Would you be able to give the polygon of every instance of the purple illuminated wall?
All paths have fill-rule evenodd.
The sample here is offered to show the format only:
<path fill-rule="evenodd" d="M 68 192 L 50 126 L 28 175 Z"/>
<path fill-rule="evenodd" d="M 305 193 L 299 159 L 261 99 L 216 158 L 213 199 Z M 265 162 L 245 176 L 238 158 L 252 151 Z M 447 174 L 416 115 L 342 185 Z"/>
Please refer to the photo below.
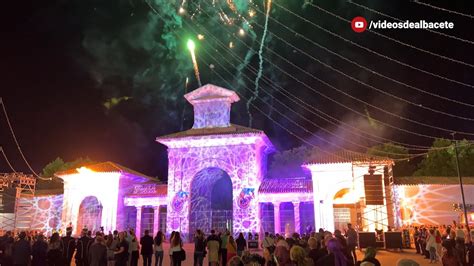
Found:
<path fill-rule="evenodd" d="M 233 208 L 233 229 L 235 232 L 242 231 L 248 231 L 259 232 L 258 205 L 256 198 L 256 193 L 263 177 L 262 167 L 256 158 L 264 155 L 258 154 L 263 152 L 263 143 L 258 143 L 254 144 L 248 144 L 208 147 L 193 147 L 168 150 L 169 159 L 168 188 L 168 210 L 167 231 L 179 230 L 184 233 L 188 233 L 189 227 L 189 207 L 190 199 L 193 198 L 191 187 L 191 183 L 201 170 L 208 168 L 218 168 L 228 174 L 232 182 Z M 209 179 L 202 189 L 212 189 L 213 184 Z M 212 144 L 212 139 L 208 141 Z M 192 145 L 192 141 L 188 144 Z"/>
<path fill-rule="evenodd" d="M 179 137 L 164 137 L 156 139 L 168 147 L 168 189 L 167 232 L 178 230 L 187 236 L 191 227 L 189 222 L 191 199 L 199 200 L 193 194 L 192 183 L 196 176 L 203 182 L 199 187 L 212 190 L 214 182 L 208 178 L 199 178 L 201 170 L 212 168 L 219 169 L 228 175 L 232 184 L 232 226 L 234 232 L 260 232 L 260 227 L 258 197 L 258 190 L 266 168 L 266 154 L 274 148 L 264 133 L 256 130 L 245 129 L 246 132 L 222 134 L 222 130 L 231 129 L 230 118 L 230 104 L 239 100 L 238 96 L 232 91 L 212 85 L 206 85 L 184 96 L 194 107 L 194 126 L 192 130 L 203 130 L 203 134 L 195 135 L 185 133 Z M 192 228 L 194 229 L 199 225 L 193 224 Z M 202 226 L 209 226 L 205 221 Z M 219 128 L 215 132 L 213 128 Z"/>

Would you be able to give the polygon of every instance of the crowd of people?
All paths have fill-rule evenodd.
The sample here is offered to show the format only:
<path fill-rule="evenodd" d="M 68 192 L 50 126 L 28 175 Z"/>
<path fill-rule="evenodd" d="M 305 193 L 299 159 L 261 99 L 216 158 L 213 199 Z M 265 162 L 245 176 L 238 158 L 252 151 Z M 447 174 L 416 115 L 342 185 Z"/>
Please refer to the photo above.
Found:
<path fill-rule="evenodd" d="M 69 266 L 73 261 L 76 266 L 137 266 L 141 254 L 144 266 L 151 266 L 153 256 L 155 266 L 162 266 L 165 254 L 169 256 L 170 266 L 180 266 L 184 260 L 192 260 L 193 266 L 203 266 L 206 256 L 209 266 L 255 266 L 259 265 L 267 266 L 381 266 L 376 256 L 377 252 L 374 247 L 365 248 L 363 257 L 357 258 L 356 249 L 359 245 L 357 232 L 349 223 L 345 231 L 336 230 L 332 233 L 321 229 L 317 232 L 300 235 L 296 233 L 290 236 L 265 233 L 264 238 L 259 241 L 250 234 L 246 236 L 241 232 L 234 237 L 229 231 L 217 232 L 212 229 L 207 237 L 201 230 L 197 230 L 192 237 L 194 244 L 193 256 L 187 257 L 183 246 L 184 240 L 179 232 L 172 232 L 168 240 L 160 230 L 153 238 L 147 229 L 139 239 L 132 230 L 120 232 L 116 231 L 105 234 L 101 231 L 94 234 L 89 230 L 83 229 L 80 238 L 76 239 L 72 236 L 72 228 L 66 229 L 66 235 L 62 237 L 56 232 L 47 239 L 43 234 L 22 232 L 15 236 L 8 232 L 0 238 L 0 266 L 15 265 L 54 265 Z M 433 227 L 413 227 L 411 231 L 417 253 L 423 255 L 433 263 L 440 261 L 447 266 L 474 266 L 474 247 L 467 239 L 474 239 L 474 231 L 468 232 L 460 226 L 449 226 Z M 400 259 L 397 265 L 418 265 L 413 260 Z M 166 253 L 163 243 L 169 243 Z M 260 246 L 250 245 L 258 242 Z M 257 249 L 263 250 L 260 254 Z"/>
<path fill-rule="evenodd" d="M 465 265 L 474 266 L 474 246 L 472 242 L 474 239 L 474 230 L 468 230 L 464 226 L 453 223 L 453 225 L 429 226 L 423 225 L 419 227 L 413 227 L 412 232 L 414 245 L 416 249 L 416 253 L 422 255 L 432 263 L 435 263 L 441 260 L 443 265 L 452 266 Z"/>

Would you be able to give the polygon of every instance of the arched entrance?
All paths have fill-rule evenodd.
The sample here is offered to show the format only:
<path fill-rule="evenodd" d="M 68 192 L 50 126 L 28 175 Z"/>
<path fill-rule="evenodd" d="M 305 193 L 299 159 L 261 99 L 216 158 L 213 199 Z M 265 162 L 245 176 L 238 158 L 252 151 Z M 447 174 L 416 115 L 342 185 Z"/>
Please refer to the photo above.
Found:
<path fill-rule="evenodd" d="M 102 214 L 103 207 L 95 196 L 89 196 L 84 198 L 81 203 L 79 209 L 77 225 L 77 232 L 79 235 L 83 228 L 87 228 L 87 229 L 92 231 L 92 232 L 100 230 Z"/>
<path fill-rule="evenodd" d="M 191 237 L 196 229 L 200 229 L 208 235 L 211 229 L 222 231 L 228 228 L 232 233 L 233 207 L 232 182 L 230 177 L 226 172 L 219 168 L 211 167 L 199 171 L 194 177 L 191 183 L 190 196 L 189 230 Z"/>
<path fill-rule="evenodd" d="M 349 188 L 343 188 L 338 191 L 335 195 L 333 199 L 334 217 L 334 228 L 342 231 L 347 229 L 347 223 L 354 223 L 354 219 L 356 215 L 356 200 L 354 196 L 354 192 Z"/>

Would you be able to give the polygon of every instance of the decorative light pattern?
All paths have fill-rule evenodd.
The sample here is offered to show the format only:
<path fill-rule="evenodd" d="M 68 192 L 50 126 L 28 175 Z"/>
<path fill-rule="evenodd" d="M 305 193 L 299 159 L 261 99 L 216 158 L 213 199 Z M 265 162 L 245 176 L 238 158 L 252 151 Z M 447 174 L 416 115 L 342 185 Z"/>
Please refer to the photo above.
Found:
<path fill-rule="evenodd" d="M 453 205 L 462 201 L 460 193 L 460 189 L 458 185 L 398 185 L 393 187 L 399 199 L 398 206 L 398 215 L 404 225 L 415 224 L 430 224 L 434 225 L 445 224 L 451 224 L 454 219 L 459 222 L 461 213 L 454 210 Z M 474 204 L 474 186 L 466 185 L 464 187 L 467 204 Z"/>
<path fill-rule="evenodd" d="M 63 200 L 63 195 L 50 195 L 46 196 L 38 196 L 31 199 L 32 216 L 32 220 L 31 229 L 45 232 L 58 231 L 61 227 L 61 219 Z"/>

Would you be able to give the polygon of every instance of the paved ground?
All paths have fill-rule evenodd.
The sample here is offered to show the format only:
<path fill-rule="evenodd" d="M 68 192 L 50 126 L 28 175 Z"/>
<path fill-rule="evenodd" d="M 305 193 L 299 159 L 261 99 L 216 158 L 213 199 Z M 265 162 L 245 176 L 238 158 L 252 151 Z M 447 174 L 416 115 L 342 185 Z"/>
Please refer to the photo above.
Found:
<path fill-rule="evenodd" d="M 435 264 L 430 264 L 429 260 L 425 259 L 420 255 L 415 253 L 413 249 L 409 250 L 403 250 L 402 252 L 398 251 L 393 251 L 379 250 L 376 257 L 380 261 L 382 266 L 395 266 L 398 260 L 402 258 L 407 258 L 412 259 L 419 263 L 421 266 L 428 265 L 443 265 L 439 262 Z M 193 244 L 185 244 L 185 248 L 187 257 L 186 261 L 183 262 L 182 266 L 193 266 Z M 170 266 L 170 260 L 166 253 L 169 249 L 169 243 L 164 243 L 165 254 L 163 264 L 165 266 Z M 361 259 L 364 257 L 363 253 L 358 251 L 358 258 Z M 208 265 L 207 258 L 204 261 L 204 265 Z M 141 257 L 138 265 L 142 265 Z M 155 262 L 155 258 L 153 258 L 152 264 L 153 266 Z M 254 251 L 260 253 L 262 251 Z"/>

